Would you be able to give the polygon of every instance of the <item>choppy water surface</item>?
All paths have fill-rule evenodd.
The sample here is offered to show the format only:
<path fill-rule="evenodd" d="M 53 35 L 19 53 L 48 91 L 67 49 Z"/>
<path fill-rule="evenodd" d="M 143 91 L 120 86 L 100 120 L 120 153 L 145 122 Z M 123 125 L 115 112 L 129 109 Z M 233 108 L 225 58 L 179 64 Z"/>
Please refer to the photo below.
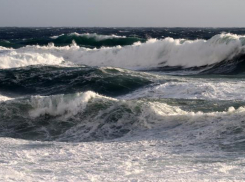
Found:
<path fill-rule="evenodd" d="M 157 28 L 0 28 L 0 181 L 7 181 L 245 181 L 245 160 L 244 156 L 245 146 L 245 64 L 245 29 Z"/>

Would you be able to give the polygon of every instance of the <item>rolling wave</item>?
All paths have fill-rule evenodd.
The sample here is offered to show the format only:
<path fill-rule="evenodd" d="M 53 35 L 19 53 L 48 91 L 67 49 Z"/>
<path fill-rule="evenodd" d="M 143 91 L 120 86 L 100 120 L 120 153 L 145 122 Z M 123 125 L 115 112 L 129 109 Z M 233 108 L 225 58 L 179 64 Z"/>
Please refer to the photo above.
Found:
<path fill-rule="evenodd" d="M 1 92 L 7 93 L 9 95 L 35 95 L 39 94 L 44 95 L 49 95 L 65 93 L 72 93 L 90 90 L 104 95 L 113 96 L 117 96 L 131 92 L 141 87 L 143 87 L 152 83 L 151 78 L 147 77 L 140 73 L 119 69 L 106 67 L 102 68 L 90 67 L 82 66 L 84 67 L 71 67 L 37 66 L 31 66 L 31 67 L 7 69 L 0 70 L 0 84 Z"/>
<path fill-rule="evenodd" d="M 178 106 L 170 105 L 160 101 L 134 100 L 129 101 L 114 99 L 109 97 L 105 97 L 90 91 L 87 92 L 64 95 L 40 96 L 34 96 L 27 98 L 18 99 L 2 102 L 0 104 L 0 123 L 2 127 L 0 129 L 0 135 L 6 137 L 22 138 L 32 140 L 52 140 L 76 142 L 77 141 L 89 141 L 109 139 L 114 139 L 131 135 L 141 135 L 149 131 L 155 134 L 155 138 L 159 134 L 161 137 L 167 133 L 171 135 L 180 130 L 183 135 L 188 138 L 190 143 L 194 142 L 198 143 L 215 141 L 224 142 L 231 144 L 237 143 L 244 140 L 244 123 L 245 107 L 234 108 L 230 107 L 222 111 L 208 112 L 204 112 L 200 111 L 196 112 L 184 110 Z"/>
<path fill-rule="evenodd" d="M 119 46 L 113 47 L 105 47 L 98 49 L 83 48 L 74 44 L 70 46 L 60 47 L 55 47 L 54 45 L 44 46 L 29 46 L 18 49 L 2 49 L 0 52 L 0 58 L 2 61 L 0 64 L 0 68 L 9 68 L 39 64 L 56 65 L 69 64 L 73 64 L 93 66 L 109 66 L 116 67 L 139 70 L 149 70 L 169 68 L 187 69 L 202 68 L 209 69 L 209 72 L 216 73 L 212 68 L 220 67 L 221 71 L 217 71 L 217 73 L 222 73 L 223 64 L 227 64 L 227 69 L 232 62 L 234 67 L 244 59 L 244 54 L 245 36 L 241 36 L 233 34 L 219 34 L 208 40 L 191 40 L 167 38 L 158 40 L 156 39 L 150 39 L 144 43 L 138 42 L 128 46 L 123 47 Z M 230 72 L 234 71 L 236 69 L 232 69 Z M 222 67 L 218 65 L 222 63 Z"/>

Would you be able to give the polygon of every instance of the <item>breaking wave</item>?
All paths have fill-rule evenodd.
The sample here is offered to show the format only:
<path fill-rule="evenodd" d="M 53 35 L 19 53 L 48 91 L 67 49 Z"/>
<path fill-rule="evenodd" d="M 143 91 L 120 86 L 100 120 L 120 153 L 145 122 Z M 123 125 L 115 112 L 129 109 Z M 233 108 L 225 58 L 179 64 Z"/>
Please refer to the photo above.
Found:
<path fill-rule="evenodd" d="M 209 69 L 209 73 L 215 71 L 209 68 L 214 68 L 219 67 L 220 71 L 217 72 L 222 74 L 222 70 L 229 71 L 229 65 L 223 69 L 224 65 L 234 63 L 232 69 L 237 66 L 236 65 L 244 60 L 244 54 L 245 36 L 241 36 L 233 34 L 219 34 L 208 40 L 191 40 L 167 38 L 159 40 L 155 39 L 150 39 L 144 43 L 138 42 L 128 46 L 123 47 L 119 46 L 113 47 L 104 47 L 97 49 L 82 48 L 74 44 L 70 46 L 60 47 L 56 47 L 51 44 L 48 46 L 29 46 L 18 49 L 5 49 L 0 51 L 0 60 L 1 58 L 0 68 L 9 68 L 32 65 L 39 64 L 55 65 L 70 64 L 75 64 L 93 66 L 108 66 L 140 70 L 162 69 L 166 67 L 178 67 L 179 69 L 198 68 L 202 68 Z M 220 62 L 223 65 L 219 66 Z"/>
<path fill-rule="evenodd" d="M 107 97 L 88 91 L 88 92 L 64 95 L 42 96 L 34 96 L 27 98 L 18 99 L 2 102 L 0 104 L 0 122 L 1 126 L 0 131 L 0 136 L 14 137 L 35 140 L 52 140 L 76 142 L 77 141 L 91 141 L 98 140 L 113 139 L 135 135 L 140 135 L 149 131 L 156 137 L 159 133 L 161 136 L 167 133 L 171 134 L 171 131 L 180 129 L 186 137 L 189 137 L 189 142 L 204 143 L 208 141 L 218 141 L 222 143 L 223 139 L 227 143 L 233 144 L 244 141 L 244 125 L 245 107 L 239 107 L 235 108 L 227 105 L 222 111 L 210 111 L 206 112 L 198 111 L 194 112 L 185 110 L 179 106 L 170 105 L 162 101 L 146 100 L 134 100 L 128 101 L 115 99 Z"/>

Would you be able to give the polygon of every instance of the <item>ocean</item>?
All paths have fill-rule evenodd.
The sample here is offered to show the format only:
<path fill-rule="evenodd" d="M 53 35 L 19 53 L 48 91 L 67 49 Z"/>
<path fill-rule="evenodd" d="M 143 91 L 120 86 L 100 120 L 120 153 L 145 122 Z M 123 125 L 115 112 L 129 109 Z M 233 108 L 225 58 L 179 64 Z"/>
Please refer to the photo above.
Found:
<path fill-rule="evenodd" d="M 152 181 L 245 181 L 245 28 L 52 28 L 0 28 L 0 181 L 106 181 L 110 182 L 121 181 L 141 182 Z"/>

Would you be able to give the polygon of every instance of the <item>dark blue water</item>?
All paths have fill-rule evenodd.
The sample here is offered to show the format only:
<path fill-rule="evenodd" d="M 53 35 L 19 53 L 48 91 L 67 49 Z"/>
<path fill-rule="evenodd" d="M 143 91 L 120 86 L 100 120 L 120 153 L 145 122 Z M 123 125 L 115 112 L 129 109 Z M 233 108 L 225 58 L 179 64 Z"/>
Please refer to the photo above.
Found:
<path fill-rule="evenodd" d="M 0 28 L 0 46 L 8 47 L 12 47 L 16 48 L 28 45 L 46 45 L 50 42 L 54 42 L 58 46 L 62 46 L 71 44 L 73 39 L 76 40 L 77 44 L 88 47 L 114 46 L 119 45 L 129 45 L 134 42 L 139 41 L 143 42 L 150 38 L 163 39 L 161 38 L 171 37 L 175 39 L 181 38 L 190 40 L 201 39 L 209 39 L 215 35 L 222 33 L 231 33 L 241 35 L 245 35 L 245 28 L 18 28 L 14 27 L 12 28 Z M 80 39 L 76 36 L 70 37 L 66 35 L 68 35 L 75 32 L 81 34 L 90 33 L 88 34 L 111 35 L 125 36 L 129 39 L 124 40 L 120 42 L 120 39 L 111 42 L 107 42 L 97 43 L 92 39 Z M 63 34 L 65 35 L 58 40 L 54 40 L 50 38 L 53 36 L 62 35 Z"/>

